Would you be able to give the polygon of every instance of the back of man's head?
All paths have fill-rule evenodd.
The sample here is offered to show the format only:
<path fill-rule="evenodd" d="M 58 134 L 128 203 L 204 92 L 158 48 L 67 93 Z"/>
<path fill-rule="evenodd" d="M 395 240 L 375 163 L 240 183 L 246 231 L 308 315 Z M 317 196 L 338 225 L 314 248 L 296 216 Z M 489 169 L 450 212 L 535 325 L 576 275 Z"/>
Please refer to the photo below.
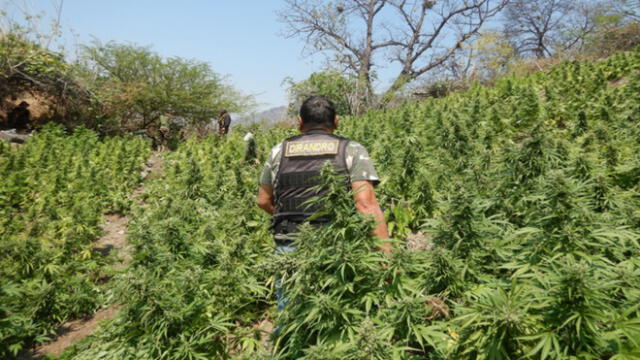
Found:
<path fill-rule="evenodd" d="M 302 119 L 304 124 L 304 128 L 308 129 L 317 128 L 328 128 L 330 129 L 335 127 L 336 110 L 334 104 L 328 99 L 322 96 L 315 95 L 306 99 L 302 104 L 300 110 L 300 116 Z"/>

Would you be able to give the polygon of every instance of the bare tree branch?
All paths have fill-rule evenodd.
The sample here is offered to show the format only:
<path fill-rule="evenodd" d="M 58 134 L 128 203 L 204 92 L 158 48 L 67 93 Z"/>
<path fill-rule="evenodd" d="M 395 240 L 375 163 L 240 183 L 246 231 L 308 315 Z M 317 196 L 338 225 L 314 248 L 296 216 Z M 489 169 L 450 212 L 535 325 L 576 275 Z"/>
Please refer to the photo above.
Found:
<path fill-rule="evenodd" d="M 616 12 L 626 18 L 625 20 L 636 21 L 640 21 L 640 0 L 613 0 L 613 7 Z"/>
<path fill-rule="evenodd" d="M 504 27 L 506 35 L 521 56 L 533 55 L 538 58 L 550 57 L 559 51 L 566 51 L 581 46 L 586 36 L 595 30 L 594 13 L 596 5 L 584 0 L 511 0 L 505 11 L 505 22 Z"/>
<path fill-rule="evenodd" d="M 336 4 L 315 0 L 285 0 L 286 9 L 280 13 L 280 19 L 287 27 L 286 37 L 301 37 L 313 52 L 327 52 L 335 54 L 333 60 L 346 66 L 357 75 L 363 90 L 362 98 L 367 105 L 371 105 L 372 93 L 372 71 L 378 58 L 382 56 L 400 64 L 402 69 L 386 92 L 381 104 L 386 104 L 404 85 L 429 71 L 441 66 L 459 50 L 462 44 L 473 38 L 489 18 L 497 14 L 509 0 L 345 0 Z"/>
<path fill-rule="evenodd" d="M 398 90 L 411 81 L 432 70 L 441 66 L 455 55 L 463 45 L 476 35 L 488 19 L 498 13 L 505 5 L 507 1 L 475 0 L 466 1 L 441 1 L 436 9 L 431 1 L 423 1 L 418 10 L 415 4 L 409 4 L 405 1 L 398 1 L 393 3 L 396 10 L 405 21 L 407 27 L 413 31 L 404 39 L 401 53 L 397 56 L 397 60 L 402 64 L 402 69 L 382 98 L 383 106 L 390 101 Z M 432 28 L 428 33 L 424 29 L 425 22 L 430 20 Z M 431 54 L 425 62 L 426 53 Z M 455 40 L 450 39 L 455 36 Z"/>

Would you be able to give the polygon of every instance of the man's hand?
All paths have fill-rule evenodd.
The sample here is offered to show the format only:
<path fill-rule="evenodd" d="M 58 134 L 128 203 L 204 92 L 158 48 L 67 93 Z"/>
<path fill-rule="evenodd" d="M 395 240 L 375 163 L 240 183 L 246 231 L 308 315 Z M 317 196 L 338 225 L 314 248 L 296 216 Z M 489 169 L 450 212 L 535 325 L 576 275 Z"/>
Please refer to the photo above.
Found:
<path fill-rule="evenodd" d="M 275 210 L 274 204 L 273 187 L 272 185 L 260 184 L 259 189 L 257 201 L 257 205 L 266 212 L 272 216 Z"/>
<path fill-rule="evenodd" d="M 370 181 L 354 181 L 352 184 L 352 188 L 354 192 L 354 197 L 356 209 L 363 214 L 372 215 L 376 222 L 376 227 L 372 230 L 375 236 L 383 240 L 388 239 L 389 237 L 387 226 L 384 217 L 384 215 L 377 201 L 373 185 Z M 380 250 L 386 253 L 390 253 L 392 250 L 392 245 L 388 241 L 379 246 Z"/>

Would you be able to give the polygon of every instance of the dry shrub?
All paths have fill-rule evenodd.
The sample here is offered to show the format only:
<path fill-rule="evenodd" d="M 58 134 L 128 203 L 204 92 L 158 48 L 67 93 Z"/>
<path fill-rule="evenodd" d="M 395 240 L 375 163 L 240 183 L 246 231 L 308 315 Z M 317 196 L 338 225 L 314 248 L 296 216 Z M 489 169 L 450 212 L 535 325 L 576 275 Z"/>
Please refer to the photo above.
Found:
<path fill-rule="evenodd" d="M 587 51 L 597 57 L 605 57 L 619 51 L 629 51 L 634 49 L 640 45 L 640 23 L 631 23 L 621 27 L 609 29 L 599 32 L 588 47 Z"/>

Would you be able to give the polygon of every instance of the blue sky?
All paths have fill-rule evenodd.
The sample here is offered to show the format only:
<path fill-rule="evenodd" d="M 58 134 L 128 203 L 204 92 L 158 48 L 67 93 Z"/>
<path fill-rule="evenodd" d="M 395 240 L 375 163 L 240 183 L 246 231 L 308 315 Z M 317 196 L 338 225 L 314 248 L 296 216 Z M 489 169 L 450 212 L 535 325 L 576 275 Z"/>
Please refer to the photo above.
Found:
<path fill-rule="evenodd" d="M 258 106 L 256 111 L 287 104 L 286 84 L 282 81 L 289 76 L 296 81 L 305 80 L 312 72 L 323 70 L 325 62 L 323 55 L 310 56 L 303 54 L 304 42 L 298 38 L 286 39 L 280 33 L 286 28 L 278 19 L 277 12 L 284 9 L 284 0 L 56 0 L 0 0 L 0 9 L 11 9 L 15 4 L 30 5 L 29 13 L 43 15 L 43 32 L 47 33 L 46 26 L 56 14 L 52 5 L 63 3 L 61 19 L 64 43 L 67 53 L 72 58 L 77 44 L 89 44 L 94 40 L 147 45 L 164 57 L 179 57 L 207 62 L 215 72 L 226 76 L 228 82 L 245 95 L 253 95 Z M 374 60 L 378 66 L 374 69 L 378 79 L 373 86 L 379 91 L 385 89 L 399 70 L 397 63 L 390 65 L 388 59 L 379 57 Z"/>
<path fill-rule="evenodd" d="M 297 80 L 302 80 L 314 72 L 322 69 L 322 57 L 316 56 L 315 61 L 302 55 L 303 43 L 297 39 L 286 39 L 278 34 L 284 27 L 278 22 L 276 13 L 283 5 L 282 1 L 266 0 L 184 0 L 180 1 L 158 0 L 64 0 L 61 21 L 66 40 L 65 47 L 71 51 L 76 44 L 88 44 L 95 38 L 103 42 L 111 41 L 128 42 L 140 45 L 151 45 L 153 50 L 167 57 L 176 56 L 208 62 L 217 73 L 228 76 L 228 81 L 245 94 L 254 94 L 260 110 L 286 104 L 286 88 L 282 83 L 285 77 L 290 76 Z M 53 15 L 51 4 L 57 0 L 33 0 L 28 3 L 34 7 L 33 11 L 49 16 Z"/>

